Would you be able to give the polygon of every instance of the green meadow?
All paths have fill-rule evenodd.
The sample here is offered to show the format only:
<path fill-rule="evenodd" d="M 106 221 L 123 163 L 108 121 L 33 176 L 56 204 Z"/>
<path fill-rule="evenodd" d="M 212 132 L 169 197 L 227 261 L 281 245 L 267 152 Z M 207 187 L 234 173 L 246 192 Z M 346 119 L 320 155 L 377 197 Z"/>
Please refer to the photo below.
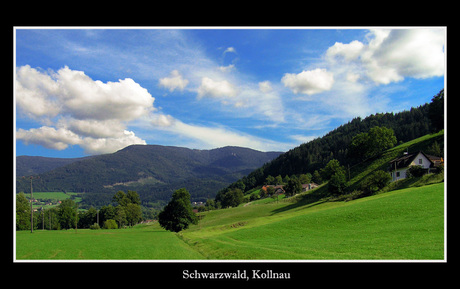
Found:
<path fill-rule="evenodd" d="M 163 230 L 156 222 L 152 225 L 138 225 L 131 229 L 101 230 L 36 231 L 32 234 L 27 231 L 16 231 L 16 256 L 17 260 L 44 259 L 123 260 L 127 259 L 146 260 L 206 259 L 213 260 L 231 259 L 246 260 L 444 260 L 444 182 L 441 183 L 392 191 L 373 196 L 345 202 L 328 202 L 321 200 L 312 203 L 305 201 L 307 195 L 266 203 L 257 201 L 234 208 L 204 212 L 199 223 L 182 232 L 176 234 Z"/>
<path fill-rule="evenodd" d="M 216 211 L 214 216 L 210 216 L 206 226 L 206 215 L 201 225 L 205 229 L 192 228 L 182 234 L 184 240 L 210 259 L 265 259 L 272 260 L 285 259 L 328 260 L 382 259 L 387 260 L 414 259 L 425 259 L 429 260 L 444 259 L 444 218 L 443 183 L 421 187 L 399 190 L 348 202 L 319 202 L 302 206 L 291 205 L 277 206 L 263 206 L 252 211 L 247 207 L 234 208 L 234 216 L 229 211 L 219 218 Z M 265 216 L 250 218 L 254 211 Z"/>
<path fill-rule="evenodd" d="M 16 232 L 16 259 L 35 260 L 39 259 L 50 260 L 149 260 L 167 259 L 169 260 L 180 259 L 199 259 L 203 257 L 200 254 L 192 249 L 173 234 L 164 230 L 156 224 L 151 226 L 139 225 L 129 229 L 95 230 L 84 229 L 82 230 L 75 230 L 47 231 L 35 230 L 33 234 L 27 231 L 20 231 Z"/>

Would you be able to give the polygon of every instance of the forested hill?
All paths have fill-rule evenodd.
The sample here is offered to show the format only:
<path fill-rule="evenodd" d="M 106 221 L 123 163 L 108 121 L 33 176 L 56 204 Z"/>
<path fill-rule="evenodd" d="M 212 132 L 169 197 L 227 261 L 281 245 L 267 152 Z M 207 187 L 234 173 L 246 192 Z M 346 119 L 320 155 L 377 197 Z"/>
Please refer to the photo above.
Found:
<path fill-rule="evenodd" d="M 241 147 L 226 147 L 209 150 L 197 150 L 180 147 L 153 145 L 132 145 L 114 153 L 84 158 L 42 173 L 33 181 L 34 191 L 39 192 L 55 191 L 84 192 L 83 201 L 83 206 L 95 205 L 105 205 L 110 203 L 114 192 L 121 190 L 125 191 L 130 190 L 137 191 L 140 195 L 143 202 L 156 202 L 160 200 L 167 201 L 174 190 L 185 187 L 190 191 L 194 200 L 204 200 L 213 196 L 218 190 L 223 188 L 264 164 L 279 156 L 282 152 L 263 152 Z M 21 191 L 28 193 L 30 189 L 30 182 L 28 178 L 22 178 L 18 175 L 16 186 L 17 193 Z M 27 158 L 31 161 L 30 166 L 23 165 L 24 171 L 36 164 L 34 158 Z"/>
<path fill-rule="evenodd" d="M 46 172 L 75 162 L 83 160 L 87 158 L 91 158 L 92 156 L 87 157 L 75 158 L 58 158 L 35 156 L 17 156 L 16 159 L 16 173 L 17 177 L 27 176 L 34 175 Z"/>
<path fill-rule="evenodd" d="M 258 169 L 252 172 L 247 176 L 237 182 L 243 183 L 246 191 L 262 184 L 269 175 L 274 176 L 287 176 L 309 173 L 313 174 L 314 171 L 323 168 L 331 159 L 336 159 L 344 166 L 353 165 L 358 161 L 354 158 L 351 158 L 348 150 L 354 136 L 360 133 L 368 132 L 370 128 L 378 126 L 392 129 L 397 140 L 398 144 L 406 142 L 432 132 L 436 132 L 443 129 L 444 119 L 444 89 L 440 93 L 434 96 L 431 102 L 409 110 L 397 113 L 379 113 L 362 119 L 358 117 L 339 127 L 331 131 L 324 136 L 299 146 L 281 155 L 277 158 Z M 229 187 L 238 186 L 236 182 Z"/>

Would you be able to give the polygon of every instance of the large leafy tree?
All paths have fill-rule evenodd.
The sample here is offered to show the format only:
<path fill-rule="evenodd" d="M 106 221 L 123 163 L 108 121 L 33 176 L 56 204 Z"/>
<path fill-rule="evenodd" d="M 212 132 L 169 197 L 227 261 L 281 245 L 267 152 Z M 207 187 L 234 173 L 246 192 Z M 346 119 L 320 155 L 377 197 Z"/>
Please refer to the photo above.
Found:
<path fill-rule="evenodd" d="M 170 201 L 160 213 L 159 216 L 159 224 L 165 229 L 174 232 L 178 232 L 184 230 L 188 228 L 190 224 L 197 224 L 198 222 L 197 217 L 193 211 L 190 200 L 190 193 L 184 188 L 174 191 Z"/>
<path fill-rule="evenodd" d="M 77 208 L 76 204 L 73 200 L 69 199 L 66 199 L 62 201 L 62 202 L 59 206 L 58 215 L 61 228 L 64 229 L 75 228 L 77 217 Z"/>
<path fill-rule="evenodd" d="M 222 207 L 226 208 L 227 207 L 236 207 L 243 202 L 244 198 L 244 195 L 242 191 L 238 188 L 234 188 L 229 190 L 222 195 L 221 199 L 221 203 Z"/>
<path fill-rule="evenodd" d="M 392 129 L 384 127 L 380 127 L 376 126 L 371 128 L 367 133 L 361 133 L 355 136 L 352 141 L 350 147 L 350 155 L 356 158 L 368 158 L 376 156 L 387 149 L 392 148 L 397 142 L 397 140 Z"/>
<path fill-rule="evenodd" d="M 142 210 L 140 205 L 141 201 L 138 192 L 128 190 L 127 195 L 122 191 L 118 191 L 113 197 L 114 202 L 118 203 L 117 207 L 113 209 L 113 216 L 109 219 L 116 219 L 120 227 L 126 220 L 130 226 L 132 226 L 139 222 L 142 218 Z"/>

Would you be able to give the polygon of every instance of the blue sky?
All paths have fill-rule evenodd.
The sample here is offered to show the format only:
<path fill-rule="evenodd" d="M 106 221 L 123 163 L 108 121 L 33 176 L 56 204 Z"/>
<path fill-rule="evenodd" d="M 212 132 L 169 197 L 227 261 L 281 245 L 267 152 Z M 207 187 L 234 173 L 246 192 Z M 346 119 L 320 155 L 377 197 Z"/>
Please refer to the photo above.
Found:
<path fill-rule="evenodd" d="M 15 31 L 16 56 L 15 85 L 16 125 L 16 155 L 36 155 L 56 157 L 73 157 L 114 152 L 130 144 L 155 144 L 180 146 L 199 149 L 209 149 L 230 145 L 247 147 L 264 151 L 286 151 L 320 136 L 358 116 L 363 117 L 380 112 L 397 112 L 426 103 L 444 87 L 446 30 L 442 28 L 389 29 L 385 28 L 355 29 L 266 29 L 220 29 L 216 28 L 194 29 L 29 29 L 18 27 Z"/>

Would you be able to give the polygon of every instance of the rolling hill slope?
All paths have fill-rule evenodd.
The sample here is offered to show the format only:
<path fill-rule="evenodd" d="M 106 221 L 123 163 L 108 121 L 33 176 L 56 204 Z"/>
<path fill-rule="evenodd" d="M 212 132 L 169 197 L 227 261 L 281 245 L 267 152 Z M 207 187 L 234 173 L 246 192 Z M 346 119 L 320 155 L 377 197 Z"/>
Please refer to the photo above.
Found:
<path fill-rule="evenodd" d="M 321 260 L 354 260 L 358 259 L 371 260 L 444 260 L 444 183 L 440 183 L 421 187 L 398 190 L 347 202 L 327 202 L 321 201 L 295 206 L 288 199 L 283 202 L 258 205 L 242 206 L 235 208 L 205 212 L 200 223 L 181 233 L 180 237 L 193 248 L 209 259 L 276 260 L 280 259 Z"/>
<path fill-rule="evenodd" d="M 269 199 L 264 199 L 234 208 L 203 212 L 200 223 L 181 233 L 182 239 L 209 259 L 304 259 L 311 260 L 388 259 L 392 260 L 411 259 L 443 260 L 444 256 L 444 191 L 443 174 L 433 174 L 392 183 L 383 191 L 392 191 L 354 200 L 340 201 L 336 198 L 330 198 L 326 183 L 316 189 L 279 202 Z M 351 168 L 350 191 L 361 186 L 362 182 L 376 170 L 387 170 L 389 161 L 407 150 L 412 151 L 425 150 L 435 142 L 443 143 L 444 131 L 423 136 L 390 149 L 378 156 L 360 163 Z"/>

